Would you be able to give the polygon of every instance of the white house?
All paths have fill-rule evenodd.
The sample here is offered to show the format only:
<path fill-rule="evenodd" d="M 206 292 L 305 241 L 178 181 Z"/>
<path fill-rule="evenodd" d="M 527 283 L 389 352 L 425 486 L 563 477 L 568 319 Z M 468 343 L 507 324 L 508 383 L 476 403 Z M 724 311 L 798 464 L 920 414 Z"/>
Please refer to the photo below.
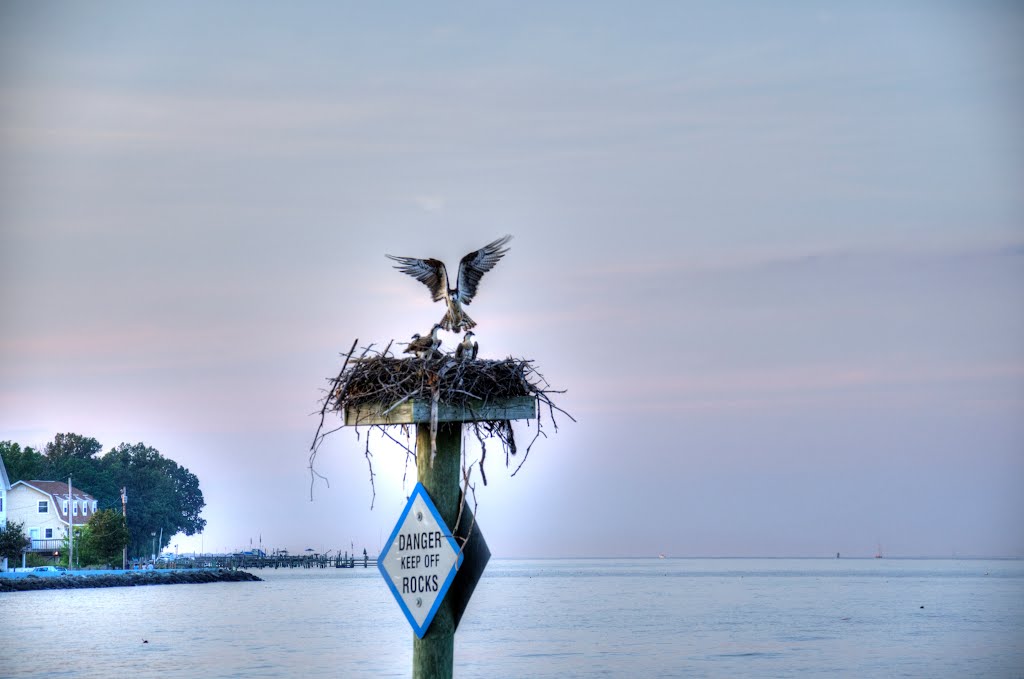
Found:
<path fill-rule="evenodd" d="M 24 522 L 24 530 L 32 541 L 30 551 L 51 552 L 58 551 L 71 526 L 87 524 L 92 515 L 97 511 L 97 501 L 90 495 L 72 486 L 70 494 L 68 483 L 60 481 L 22 480 L 13 484 L 7 494 L 7 516 L 13 521 Z"/>
<path fill-rule="evenodd" d="M 6 528 L 7 522 L 7 494 L 11 487 L 8 475 L 2 457 L 0 457 L 0 529 Z M 6 557 L 0 560 L 0 571 L 6 571 L 8 565 Z"/>

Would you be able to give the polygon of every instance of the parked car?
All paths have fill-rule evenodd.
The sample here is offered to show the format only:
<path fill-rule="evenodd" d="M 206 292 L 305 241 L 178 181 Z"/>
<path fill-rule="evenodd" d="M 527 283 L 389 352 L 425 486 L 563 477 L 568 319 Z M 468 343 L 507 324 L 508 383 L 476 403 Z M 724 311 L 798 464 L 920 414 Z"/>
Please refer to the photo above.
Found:
<path fill-rule="evenodd" d="M 62 566 L 39 566 L 31 569 L 31 573 L 34 575 L 44 577 L 60 576 L 69 575 L 69 574 L 66 568 Z"/>

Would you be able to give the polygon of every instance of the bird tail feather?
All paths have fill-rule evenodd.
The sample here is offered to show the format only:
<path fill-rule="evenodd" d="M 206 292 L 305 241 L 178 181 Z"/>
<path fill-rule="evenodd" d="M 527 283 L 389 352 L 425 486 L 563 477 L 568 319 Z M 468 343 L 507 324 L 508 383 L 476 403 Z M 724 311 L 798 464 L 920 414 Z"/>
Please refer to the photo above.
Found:
<path fill-rule="evenodd" d="M 450 308 L 441 320 L 440 324 L 443 329 L 449 332 L 454 332 L 459 333 L 476 327 L 476 322 L 463 312 L 459 316 L 457 321 Z"/>

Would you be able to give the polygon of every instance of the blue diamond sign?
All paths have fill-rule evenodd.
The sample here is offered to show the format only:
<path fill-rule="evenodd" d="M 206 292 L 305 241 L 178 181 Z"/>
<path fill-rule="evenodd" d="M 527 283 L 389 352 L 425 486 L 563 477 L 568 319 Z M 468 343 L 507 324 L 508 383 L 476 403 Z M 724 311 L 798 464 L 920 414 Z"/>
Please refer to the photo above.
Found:
<path fill-rule="evenodd" d="M 378 567 L 417 636 L 422 639 L 463 561 L 463 555 L 451 533 L 422 484 L 417 483 L 409 500 L 378 560 Z"/>

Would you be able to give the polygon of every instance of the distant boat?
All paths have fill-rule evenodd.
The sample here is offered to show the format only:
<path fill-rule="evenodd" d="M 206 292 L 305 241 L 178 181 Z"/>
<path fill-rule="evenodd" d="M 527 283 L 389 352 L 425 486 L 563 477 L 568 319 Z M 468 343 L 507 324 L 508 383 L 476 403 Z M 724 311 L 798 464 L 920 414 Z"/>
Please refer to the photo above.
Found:
<path fill-rule="evenodd" d="M 882 552 L 880 544 L 879 543 L 875 556 L 874 554 L 874 558 L 879 559 L 883 558 Z"/>
<path fill-rule="evenodd" d="M 660 553 L 658 556 L 659 559 L 665 559 L 666 557 L 664 553 Z"/>

